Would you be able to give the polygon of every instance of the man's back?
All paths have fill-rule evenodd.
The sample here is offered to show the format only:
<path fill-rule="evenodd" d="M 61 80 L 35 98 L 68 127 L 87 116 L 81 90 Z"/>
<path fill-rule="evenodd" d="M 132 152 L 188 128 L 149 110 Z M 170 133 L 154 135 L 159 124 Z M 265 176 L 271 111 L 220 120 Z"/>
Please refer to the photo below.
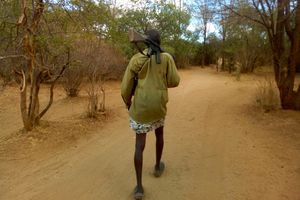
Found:
<path fill-rule="evenodd" d="M 166 113 L 166 105 L 168 101 L 167 87 L 176 87 L 179 83 L 180 78 L 179 78 L 175 64 L 173 59 L 171 55 L 167 53 L 161 53 L 161 63 L 159 64 L 156 63 L 154 55 L 149 58 L 145 59 L 145 56 L 140 53 L 133 56 L 129 64 L 128 68 L 124 76 L 132 77 L 132 73 L 133 75 L 138 77 L 138 82 L 134 94 L 134 99 L 129 111 L 131 117 L 135 120 L 139 122 L 144 123 L 155 121 L 165 117 Z M 126 94 L 125 90 L 129 90 L 131 88 L 126 88 L 123 81 L 122 86 L 122 94 Z"/>

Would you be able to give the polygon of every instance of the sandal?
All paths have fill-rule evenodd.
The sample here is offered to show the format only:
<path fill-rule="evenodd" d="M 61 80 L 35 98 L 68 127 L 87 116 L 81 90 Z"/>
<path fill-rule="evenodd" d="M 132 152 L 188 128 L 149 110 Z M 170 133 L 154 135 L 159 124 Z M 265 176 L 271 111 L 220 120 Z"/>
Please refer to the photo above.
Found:
<path fill-rule="evenodd" d="M 154 173 L 153 173 L 155 177 L 160 177 L 164 171 L 165 167 L 165 166 L 164 162 L 160 162 L 159 169 L 156 169 L 156 167 L 154 167 Z"/>
<path fill-rule="evenodd" d="M 142 200 L 142 199 L 144 195 L 144 191 L 142 189 L 142 192 L 137 191 L 137 185 L 134 190 L 134 199 L 137 200 Z"/>

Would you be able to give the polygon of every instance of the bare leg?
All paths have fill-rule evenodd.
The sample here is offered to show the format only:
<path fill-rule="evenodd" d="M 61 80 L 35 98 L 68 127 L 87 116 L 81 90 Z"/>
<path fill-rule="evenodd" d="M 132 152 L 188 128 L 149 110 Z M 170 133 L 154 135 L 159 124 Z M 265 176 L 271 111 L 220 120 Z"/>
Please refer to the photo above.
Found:
<path fill-rule="evenodd" d="M 159 169 L 161 159 L 164 145 L 163 130 L 164 126 L 160 127 L 155 130 L 156 140 L 156 161 L 155 168 L 158 169 Z"/>
<path fill-rule="evenodd" d="M 136 134 L 136 143 L 135 150 L 134 161 L 136 174 L 137 186 L 137 192 L 142 192 L 143 194 L 142 179 L 142 174 L 143 156 L 143 152 L 145 147 L 146 139 L 146 134 Z"/>

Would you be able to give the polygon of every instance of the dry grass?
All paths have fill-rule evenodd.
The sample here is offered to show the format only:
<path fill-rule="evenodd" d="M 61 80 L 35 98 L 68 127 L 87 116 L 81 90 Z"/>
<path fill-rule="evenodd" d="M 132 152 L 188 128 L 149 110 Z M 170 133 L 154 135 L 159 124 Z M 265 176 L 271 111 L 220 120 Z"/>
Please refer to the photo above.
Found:
<path fill-rule="evenodd" d="M 259 81 L 258 81 L 257 85 L 256 94 L 256 102 L 260 108 L 261 107 L 265 112 L 268 112 L 272 110 L 278 109 L 280 104 L 279 97 L 278 89 L 277 89 L 275 81 L 271 79 L 272 78 L 266 76 L 263 80 Z"/>
<path fill-rule="evenodd" d="M 78 117 L 71 120 L 61 121 L 41 121 L 40 126 L 34 128 L 31 132 L 26 132 L 23 128 L 16 132 L 1 139 L 0 144 L 0 161 L 21 160 L 30 158 L 35 157 L 40 155 L 44 156 L 49 153 L 53 153 L 58 152 L 77 145 L 77 141 L 83 138 L 87 139 L 95 133 L 100 133 L 94 131 L 102 129 L 105 124 L 111 118 L 108 112 L 105 117 L 99 116 L 97 120 L 87 119 L 83 116 Z"/>

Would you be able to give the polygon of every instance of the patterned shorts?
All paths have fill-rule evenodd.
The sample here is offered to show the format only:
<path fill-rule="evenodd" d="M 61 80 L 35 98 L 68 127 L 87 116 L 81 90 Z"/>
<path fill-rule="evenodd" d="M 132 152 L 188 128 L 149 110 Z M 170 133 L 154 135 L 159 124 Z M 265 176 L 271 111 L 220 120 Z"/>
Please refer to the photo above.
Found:
<path fill-rule="evenodd" d="M 130 118 L 130 128 L 131 128 L 138 134 L 140 134 L 147 133 L 160 127 L 164 126 L 164 120 L 165 120 L 164 118 L 157 121 L 144 124 L 142 124 L 133 120 L 134 119 Z"/>

